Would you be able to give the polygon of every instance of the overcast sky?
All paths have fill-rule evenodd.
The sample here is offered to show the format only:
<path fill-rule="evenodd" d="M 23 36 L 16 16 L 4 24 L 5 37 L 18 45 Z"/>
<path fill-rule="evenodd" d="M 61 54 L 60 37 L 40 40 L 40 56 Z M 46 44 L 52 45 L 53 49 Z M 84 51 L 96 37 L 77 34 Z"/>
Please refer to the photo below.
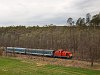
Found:
<path fill-rule="evenodd" d="M 65 25 L 66 23 L 66 21 L 68 17 L 72 17 L 75 20 L 80 17 L 85 17 L 86 13 L 91 13 L 92 15 L 100 12 L 100 0 L 0 0 L 0 26 L 18 25 L 24 25 L 29 26 L 38 25 L 42 26 L 48 24 Z"/>

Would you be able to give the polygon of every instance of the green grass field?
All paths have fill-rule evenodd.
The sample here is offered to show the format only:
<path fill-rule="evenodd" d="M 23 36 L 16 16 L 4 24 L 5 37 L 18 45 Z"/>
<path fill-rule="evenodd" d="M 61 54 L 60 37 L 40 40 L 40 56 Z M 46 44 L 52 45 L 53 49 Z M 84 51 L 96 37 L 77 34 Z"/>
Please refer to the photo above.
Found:
<path fill-rule="evenodd" d="M 4 57 L 0 57 L 0 75 L 100 75 L 100 71 L 87 69 L 77 68 L 72 67 L 68 67 L 53 65 L 45 65 L 37 66 L 37 63 L 35 61 L 27 60 L 23 61 L 23 58 L 22 60 L 20 59 L 16 59 Z"/>

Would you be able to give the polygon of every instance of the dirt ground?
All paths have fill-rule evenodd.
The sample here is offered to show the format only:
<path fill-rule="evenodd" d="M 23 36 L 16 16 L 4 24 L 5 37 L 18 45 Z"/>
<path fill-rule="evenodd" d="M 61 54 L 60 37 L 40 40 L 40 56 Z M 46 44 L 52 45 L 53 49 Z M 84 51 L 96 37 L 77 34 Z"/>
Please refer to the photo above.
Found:
<path fill-rule="evenodd" d="M 7 56 L 15 56 L 16 59 L 24 59 L 23 63 L 24 62 L 25 62 L 27 61 L 24 60 L 28 60 L 35 61 L 37 64 L 37 66 L 42 66 L 48 64 L 55 65 L 59 65 L 67 67 L 71 66 L 69 67 L 78 67 L 91 69 L 98 70 L 100 70 L 100 63 L 94 63 L 94 65 L 93 67 L 89 66 L 92 64 L 91 63 L 86 61 L 81 61 L 73 59 L 69 59 L 55 58 L 48 57 L 40 56 L 27 55 L 19 54 L 14 54 L 16 55 L 12 54 L 7 54 Z M 27 62 L 28 63 L 29 63 L 31 62 Z"/>

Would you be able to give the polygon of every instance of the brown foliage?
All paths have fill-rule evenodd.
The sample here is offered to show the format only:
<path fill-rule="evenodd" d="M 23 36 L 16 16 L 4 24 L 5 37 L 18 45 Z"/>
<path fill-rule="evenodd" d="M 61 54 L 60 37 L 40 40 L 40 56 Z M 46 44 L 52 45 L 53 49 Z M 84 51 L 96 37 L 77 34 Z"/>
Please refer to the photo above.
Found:
<path fill-rule="evenodd" d="M 47 49 L 52 49 L 56 50 L 60 48 L 65 49 L 67 48 L 69 51 L 73 52 L 74 58 L 75 59 L 85 60 L 92 61 L 100 61 L 100 45 L 99 47 L 100 43 L 100 27 L 95 27 L 95 28 L 91 26 L 79 27 L 74 27 L 70 26 L 72 27 L 65 26 L 59 27 L 55 26 L 45 27 L 27 27 L 29 28 L 23 27 L 18 26 L 16 27 L 10 27 L 0 28 L 0 33 L 1 31 L 0 36 L 1 34 L 0 39 L 0 46 L 6 46 L 4 47 L 10 46 L 23 47 L 30 48 Z"/>

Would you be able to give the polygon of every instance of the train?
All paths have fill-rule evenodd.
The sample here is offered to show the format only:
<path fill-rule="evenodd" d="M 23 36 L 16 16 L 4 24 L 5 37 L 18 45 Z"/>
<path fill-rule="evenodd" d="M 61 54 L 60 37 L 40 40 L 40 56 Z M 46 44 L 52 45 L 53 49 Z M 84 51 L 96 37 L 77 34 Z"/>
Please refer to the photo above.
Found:
<path fill-rule="evenodd" d="M 6 47 L 5 50 L 7 52 L 14 53 L 12 52 L 17 53 L 24 54 L 37 55 L 47 56 L 52 57 L 65 58 L 71 59 L 73 57 L 71 52 L 68 51 L 63 49 L 54 50 L 44 49 L 34 49 L 26 48 L 12 47 Z"/>

